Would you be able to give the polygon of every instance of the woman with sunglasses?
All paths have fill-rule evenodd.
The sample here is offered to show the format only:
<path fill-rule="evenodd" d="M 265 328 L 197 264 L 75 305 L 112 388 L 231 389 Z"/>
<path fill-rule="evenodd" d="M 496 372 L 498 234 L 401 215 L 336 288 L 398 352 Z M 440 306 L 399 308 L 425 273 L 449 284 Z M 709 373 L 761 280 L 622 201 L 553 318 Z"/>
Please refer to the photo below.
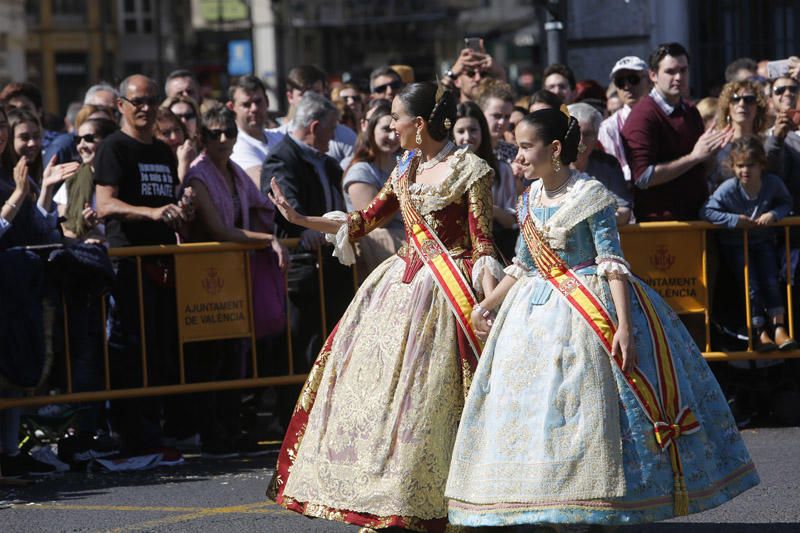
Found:
<path fill-rule="evenodd" d="M 244 170 L 230 159 L 238 133 L 234 112 L 221 104 L 215 104 L 204 113 L 201 128 L 202 152 L 192 163 L 183 185 L 194 190 L 197 216 L 186 232 L 187 240 L 191 242 L 222 241 L 244 243 L 262 243 L 267 251 L 267 268 L 253 256 L 251 263 L 252 267 L 255 327 L 257 337 L 283 330 L 283 325 L 265 324 L 259 310 L 260 288 L 268 284 L 271 289 L 270 296 L 282 299 L 284 283 L 282 271 L 286 266 L 287 251 L 273 234 L 274 207 L 270 200 L 261 194 Z M 201 449 L 204 456 L 210 458 L 233 457 L 240 453 L 254 456 L 257 449 L 255 443 L 243 436 L 238 422 L 240 395 L 237 391 L 201 394 L 197 397 L 204 415 L 200 423 Z M 214 341 L 187 346 L 197 364 L 193 369 L 193 379 L 204 381 L 234 379 L 241 376 L 241 343 L 237 341 Z"/>
<path fill-rule="evenodd" d="M 332 100 L 337 106 L 342 114 L 342 119 L 339 121 L 358 133 L 360 129 L 361 121 L 364 117 L 365 106 L 364 105 L 363 96 L 357 87 L 351 83 L 343 84 L 338 90 L 332 92 Z"/>
<path fill-rule="evenodd" d="M 75 178 L 66 183 L 59 189 L 54 198 L 60 217 L 64 218 L 62 225 L 64 237 L 83 241 L 88 240 L 95 241 L 104 237 L 104 227 L 98 223 L 94 190 L 94 172 L 93 161 L 102 140 L 118 129 L 117 123 L 105 118 L 94 118 L 82 122 L 74 138 L 77 150 L 81 158 L 81 164 L 76 174 Z"/>
<path fill-rule="evenodd" d="M 156 117 L 155 137 L 167 144 L 176 158 L 178 163 L 178 178 L 182 183 L 188 171 L 189 166 L 197 155 L 196 141 L 188 135 L 188 131 L 184 122 L 168 109 L 163 107 L 158 109 Z"/>
<path fill-rule="evenodd" d="M 717 129 L 722 130 L 728 127 L 732 128 L 732 137 L 729 143 L 721 148 L 716 155 L 716 167 L 711 176 L 711 189 L 715 189 L 726 179 L 732 176 L 726 168 L 726 162 L 728 161 L 733 140 L 753 135 L 762 136 L 767 127 L 767 101 L 760 86 L 751 80 L 728 82 L 723 88 L 718 99 L 716 122 Z"/>
<path fill-rule="evenodd" d="M 195 100 L 190 97 L 182 95 L 175 95 L 164 100 L 160 107 L 171 111 L 184 125 L 186 129 L 188 138 L 193 139 L 198 136 L 200 112 L 199 107 Z"/>

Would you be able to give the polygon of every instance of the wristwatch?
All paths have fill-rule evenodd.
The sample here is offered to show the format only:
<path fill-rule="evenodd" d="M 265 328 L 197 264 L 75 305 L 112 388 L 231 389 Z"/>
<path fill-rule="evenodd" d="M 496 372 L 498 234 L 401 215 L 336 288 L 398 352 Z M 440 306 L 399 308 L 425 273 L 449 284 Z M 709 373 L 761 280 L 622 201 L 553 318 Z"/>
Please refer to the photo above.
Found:
<path fill-rule="evenodd" d="M 453 80 L 454 80 L 457 78 L 457 74 L 451 69 L 449 69 L 445 72 L 445 76 L 450 79 Z"/>

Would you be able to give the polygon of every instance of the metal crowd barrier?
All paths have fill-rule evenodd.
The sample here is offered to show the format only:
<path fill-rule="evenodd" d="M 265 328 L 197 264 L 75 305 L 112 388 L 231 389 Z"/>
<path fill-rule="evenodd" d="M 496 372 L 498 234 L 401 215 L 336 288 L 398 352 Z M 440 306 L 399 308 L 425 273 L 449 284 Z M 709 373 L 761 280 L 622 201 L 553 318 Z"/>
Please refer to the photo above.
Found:
<path fill-rule="evenodd" d="M 700 267 L 700 281 L 703 287 L 701 304 L 695 309 L 681 309 L 667 294 L 665 298 L 680 315 L 703 314 L 706 341 L 700 345 L 704 356 L 708 361 L 717 361 L 800 358 L 800 349 L 787 351 L 757 352 L 753 350 L 753 333 L 751 323 L 752 312 L 749 296 L 749 229 L 736 229 L 743 233 L 744 262 L 744 286 L 745 316 L 747 331 L 747 351 L 720 351 L 711 349 L 711 328 L 709 278 L 709 233 L 726 229 L 704 221 L 668 221 L 631 224 L 620 228 L 620 234 L 626 259 L 631 263 L 634 273 L 647 280 L 652 272 L 659 270 L 666 262 L 671 269 L 675 256 L 668 253 L 666 260 L 641 257 L 641 249 L 645 248 L 650 251 L 654 248 L 665 247 L 664 242 L 678 243 L 679 248 L 685 246 L 692 252 L 690 262 Z M 790 227 L 800 226 L 800 216 L 786 218 L 769 227 L 783 227 L 785 263 L 786 321 L 790 336 L 795 339 L 793 308 Z M 698 241 L 700 245 L 692 248 L 692 241 Z"/>
<path fill-rule="evenodd" d="M 73 379 L 72 356 L 69 344 L 69 317 L 67 301 L 62 292 L 64 340 L 64 366 L 66 391 L 50 395 L 45 386 L 40 390 L 29 388 L 22 397 L 0 397 L 0 409 L 22 406 L 35 406 L 58 403 L 88 402 L 140 397 L 276 386 L 304 383 L 307 373 L 295 373 L 292 340 L 292 317 L 289 311 L 288 270 L 284 275 L 286 294 L 286 336 L 288 364 L 288 374 L 276 376 L 262 376 L 259 369 L 253 320 L 252 286 L 248 251 L 262 249 L 264 245 L 214 242 L 173 245 L 144 246 L 109 249 L 109 256 L 113 258 L 129 257 L 135 259 L 136 265 L 142 383 L 141 387 L 116 389 L 111 386 L 111 362 L 109 356 L 106 295 L 100 296 L 103 339 L 102 355 L 103 367 L 103 389 L 93 391 L 73 392 Z M 184 342 L 178 341 L 179 383 L 167 385 L 152 385 L 148 383 L 148 360 L 143 300 L 142 275 L 142 258 L 169 255 L 174 257 L 197 254 L 219 253 L 238 252 L 244 260 L 247 314 L 249 318 L 249 331 L 247 335 L 208 336 L 190 341 L 197 342 L 220 339 L 250 338 L 250 371 L 253 377 L 231 380 L 187 383 L 184 356 Z M 319 296 L 321 327 L 324 340 L 328 333 L 325 302 L 323 253 L 329 253 L 320 249 L 317 253 L 316 265 L 320 289 Z M 282 239 L 282 243 L 289 248 L 298 246 L 300 239 Z M 357 272 L 353 267 L 353 283 L 357 288 Z M 178 298 L 176 289 L 176 307 Z"/>
<path fill-rule="evenodd" d="M 69 319 L 66 299 L 62 298 L 64 314 L 64 367 L 66 375 L 66 392 L 48 395 L 46 390 L 27 389 L 27 395 L 16 398 L 0 398 L 0 409 L 21 406 L 33 406 L 57 403 L 86 402 L 127 398 L 299 384 L 306 380 L 306 373 L 294 373 L 291 314 L 288 310 L 288 275 L 284 277 L 287 291 L 287 340 L 288 374 L 278 376 L 261 376 L 257 358 L 253 317 L 252 291 L 248 251 L 264 248 L 262 244 L 196 243 L 170 246 L 150 246 L 110 249 L 110 257 L 134 257 L 136 262 L 141 344 L 142 387 L 117 389 L 112 388 L 107 331 L 106 297 L 101 297 L 101 314 L 103 337 L 103 360 L 104 386 L 101 391 L 73 392 L 72 364 L 69 343 Z M 225 381 L 187 383 L 186 378 L 183 342 L 179 342 L 179 383 L 168 385 L 152 385 L 148 383 L 148 360 L 142 290 L 142 258 L 162 255 L 183 256 L 189 254 L 223 253 L 238 252 L 244 258 L 248 316 L 250 323 L 249 333 L 243 338 L 249 338 L 251 347 L 250 360 L 252 377 Z M 645 235 L 648 245 L 656 243 L 666 235 L 700 236 L 699 258 L 696 253 L 689 260 L 695 264 L 700 263 L 700 283 L 704 288 L 699 308 L 686 310 L 676 309 L 677 314 L 703 314 L 705 329 L 705 341 L 702 352 L 706 359 L 712 361 L 799 358 L 800 350 L 760 353 L 753 351 L 748 273 L 749 254 L 748 231 L 744 229 L 745 277 L 744 291 L 748 342 L 746 351 L 713 351 L 711 345 L 710 297 L 708 287 L 708 232 L 723 229 L 708 222 L 656 222 L 627 225 L 620 230 L 626 257 L 632 264 L 634 272 L 646 279 L 649 274 L 638 267 L 646 263 L 639 255 L 640 249 L 631 243 L 632 236 Z M 786 259 L 787 326 L 792 337 L 794 332 L 791 285 L 790 226 L 800 226 L 800 217 L 790 217 L 776 224 L 784 228 Z M 328 334 L 326 321 L 323 252 L 317 250 L 320 313 L 323 338 Z M 289 247 L 298 246 L 299 239 L 287 239 L 282 242 Z M 220 337 L 209 336 L 196 341 L 235 337 L 229 335 Z M 358 274 L 353 267 L 353 285 L 358 286 Z M 662 263 L 672 266 L 668 256 Z M 659 260 L 649 261 L 659 268 Z M 669 294 L 666 299 L 671 305 Z"/>

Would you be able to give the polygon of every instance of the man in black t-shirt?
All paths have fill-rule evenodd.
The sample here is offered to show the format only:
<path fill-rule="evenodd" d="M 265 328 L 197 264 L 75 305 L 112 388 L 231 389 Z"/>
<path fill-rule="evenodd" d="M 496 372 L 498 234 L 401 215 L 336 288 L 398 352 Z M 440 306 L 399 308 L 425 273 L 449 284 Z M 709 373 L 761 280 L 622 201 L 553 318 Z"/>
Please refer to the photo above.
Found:
<path fill-rule="evenodd" d="M 99 148 L 95 161 L 97 213 L 106 220 L 107 237 L 111 247 L 176 244 L 175 230 L 192 216 L 191 190 L 178 201 L 176 195 L 179 184 L 176 160 L 168 146 L 153 136 L 158 101 L 156 84 L 143 75 L 131 75 L 122 82 L 117 106 L 122 116 L 121 130 L 109 136 Z M 177 324 L 172 256 L 142 257 L 142 274 L 140 279 L 133 258 L 120 258 L 114 262 L 117 276 L 112 294 L 111 329 L 109 338 L 112 378 L 115 388 L 142 386 L 141 353 L 141 336 L 138 287 L 141 283 L 148 380 L 150 385 L 173 383 L 177 374 Z M 160 403 L 157 399 L 142 398 L 112 402 L 112 421 L 123 440 L 123 448 L 131 454 L 158 448 L 161 444 Z M 166 411 L 170 402 L 164 401 Z"/>
<path fill-rule="evenodd" d="M 186 215 L 183 204 L 176 203 L 176 192 L 179 184 L 176 159 L 167 145 L 154 138 L 153 132 L 158 102 L 156 86 L 152 79 L 140 75 L 133 75 L 123 80 L 118 106 L 122 116 L 121 130 L 109 136 L 99 148 L 94 165 L 98 213 L 100 217 L 108 218 L 106 230 L 111 247 L 159 244 L 176 244 L 174 231 Z"/>

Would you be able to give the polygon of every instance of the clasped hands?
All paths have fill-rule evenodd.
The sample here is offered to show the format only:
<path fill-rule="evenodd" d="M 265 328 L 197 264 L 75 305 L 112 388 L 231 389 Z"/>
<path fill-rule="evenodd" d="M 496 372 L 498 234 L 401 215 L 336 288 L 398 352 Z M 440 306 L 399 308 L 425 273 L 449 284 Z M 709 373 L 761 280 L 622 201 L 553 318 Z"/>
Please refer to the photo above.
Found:
<path fill-rule="evenodd" d="M 186 187 L 179 201 L 174 204 L 169 204 L 153 209 L 151 217 L 153 221 L 160 221 L 165 223 L 176 231 L 184 222 L 190 222 L 194 219 L 195 213 L 194 200 L 195 194 L 191 187 Z"/>
<path fill-rule="evenodd" d="M 471 313 L 471 321 L 474 331 L 481 340 L 485 340 L 487 338 L 492 326 L 494 322 L 495 314 L 493 311 L 485 309 L 479 305 L 475 305 Z"/>

